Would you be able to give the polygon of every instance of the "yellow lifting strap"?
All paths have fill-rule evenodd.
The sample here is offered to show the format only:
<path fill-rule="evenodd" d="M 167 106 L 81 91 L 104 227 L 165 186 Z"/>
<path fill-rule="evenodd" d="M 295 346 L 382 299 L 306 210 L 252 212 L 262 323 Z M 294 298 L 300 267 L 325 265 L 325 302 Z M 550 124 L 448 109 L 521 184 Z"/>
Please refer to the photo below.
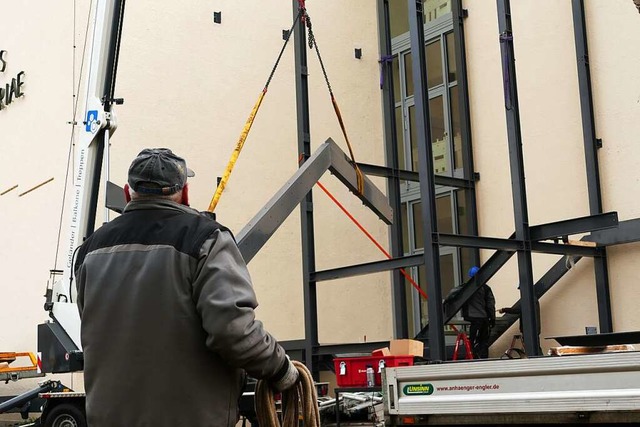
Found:
<path fill-rule="evenodd" d="M 303 11 L 301 8 L 289 31 L 265 85 L 256 102 L 247 120 L 243 129 L 223 175 L 217 187 L 208 209 L 208 211 L 213 213 L 225 188 L 237 160 L 243 147 L 261 104 L 268 90 L 269 85 L 273 77 L 293 31 L 303 15 Z"/>
<path fill-rule="evenodd" d="M 238 141 L 218 186 L 209 206 L 208 211 L 212 213 L 215 209 L 233 169 L 243 147 L 248 135 L 267 90 L 266 86 L 258 98 L 249 116 L 241 133 Z"/>

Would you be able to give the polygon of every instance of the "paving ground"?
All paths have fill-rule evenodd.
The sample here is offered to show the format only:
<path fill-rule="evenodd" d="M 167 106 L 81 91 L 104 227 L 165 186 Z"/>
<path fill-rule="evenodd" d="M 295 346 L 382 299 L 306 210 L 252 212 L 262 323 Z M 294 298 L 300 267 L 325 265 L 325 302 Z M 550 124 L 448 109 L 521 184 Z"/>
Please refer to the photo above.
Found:
<path fill-rule="evenodd" d="M 11 427 L 30 422 L 27 420 L 23 420 L 19 413 L 13 414 L 4 414 L 0 415 L 0 427 Z M 39 417 L 39 414 L 31 414 L 31 421 L 33 421 Z"/>

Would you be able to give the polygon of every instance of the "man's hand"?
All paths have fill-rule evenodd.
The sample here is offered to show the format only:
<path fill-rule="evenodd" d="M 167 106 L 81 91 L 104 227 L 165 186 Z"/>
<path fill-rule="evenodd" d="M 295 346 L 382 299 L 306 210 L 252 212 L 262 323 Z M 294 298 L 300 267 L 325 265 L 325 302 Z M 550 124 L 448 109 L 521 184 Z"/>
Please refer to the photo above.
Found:
<path fill-rule="evenodd" d="M 507 309 L 508 308 L 501 308 L 497 311 L 501 314 L 502 314 L 506 313 Z"/>
<path fill-rule="evenodd" d="M 288 367 L 286 371 L 282 377 L 272 383 L 274 388 L 281 392 L 286 390 L 292 387 L 296 384 L 299 379 L 299 371 L 291 361 L 287 358 Z"/>

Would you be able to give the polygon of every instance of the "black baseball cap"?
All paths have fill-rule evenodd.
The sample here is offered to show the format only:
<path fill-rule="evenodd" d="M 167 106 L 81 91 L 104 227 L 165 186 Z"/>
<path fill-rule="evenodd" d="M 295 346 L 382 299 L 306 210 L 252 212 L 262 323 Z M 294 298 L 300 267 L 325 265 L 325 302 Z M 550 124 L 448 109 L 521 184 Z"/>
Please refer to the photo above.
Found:
<path fill-rule="evenodd" d="M 133 161 L 130 166 L 128 174 L 128 183 L 132 190 L 136 192 L 150 194 L 169 195 L 178 192 L 183 188 L 187 181 L 187 177 L 194 177 L 195 173 L 187 167 L 184 159 L 174 154 L 170 149 L 164 148 L 143 149 Z"/>

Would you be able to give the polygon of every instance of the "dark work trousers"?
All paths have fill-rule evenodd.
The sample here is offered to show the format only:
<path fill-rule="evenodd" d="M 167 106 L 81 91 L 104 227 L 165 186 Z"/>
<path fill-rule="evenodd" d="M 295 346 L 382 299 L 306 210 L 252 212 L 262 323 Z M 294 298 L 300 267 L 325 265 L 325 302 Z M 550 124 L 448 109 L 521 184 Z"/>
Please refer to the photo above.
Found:
<path fill-rule="evenodd" d="M 469 337 L 472 347 L 474 355 L 474 358 L 480 359 L 484 359 L 488 358 L 490 323 L 488 319 L 482 318 L 469 318 L 470 326 L 470 332 Z"/>

